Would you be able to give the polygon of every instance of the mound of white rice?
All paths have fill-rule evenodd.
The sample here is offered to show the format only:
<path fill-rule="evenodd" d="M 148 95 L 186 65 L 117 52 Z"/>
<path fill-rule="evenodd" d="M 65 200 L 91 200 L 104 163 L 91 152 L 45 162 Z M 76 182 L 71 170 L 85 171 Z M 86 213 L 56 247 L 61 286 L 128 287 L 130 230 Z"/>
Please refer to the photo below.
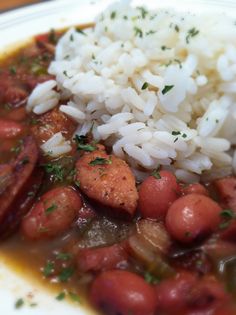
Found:
<path fill-rule="evenodd" d="M 49 73 L 55 75 L 61 103 L 60 110 L 78 122 L 77 134 L 85 134 L 91 130 L 96 140 L 105 140 L 108 145 L 112 146 L 114 154 L 129 161 L 135 169 L 142 167 L 148 170 L 154 169 L 160 165 L 174 170 L 180 179 L 188 181 L 197 180 L 202 173 L 206 178 L 228 174 L 232 171 L 232 165 L 236 165 L 236 155 L 232 159 L 233 153 L 232 145 L 236 144 L 236 28 L 234 20 L 223 15 L 210 16 L 176 12 L 172 10 L 149 11 L 144 7 L 132 8 L 126 0 L 111 6 L 97 18 L 94 28 L 83 30 L 72 28 L 61 38 L 56 47 L 55 59 L 49 67 Z M 33 92 L 29 100 L 28 109 L 37 106 L 35 112 L 42 113 L 59 103 L 58 94 L 51 94 L 55 85 L 50 81 L 42 85 L 41 106 L 38 93 Z M 45 84 L 51 85 L 50 97 L 44 96 Z M 39 92 L 39 86 L 35 89 Z"/>

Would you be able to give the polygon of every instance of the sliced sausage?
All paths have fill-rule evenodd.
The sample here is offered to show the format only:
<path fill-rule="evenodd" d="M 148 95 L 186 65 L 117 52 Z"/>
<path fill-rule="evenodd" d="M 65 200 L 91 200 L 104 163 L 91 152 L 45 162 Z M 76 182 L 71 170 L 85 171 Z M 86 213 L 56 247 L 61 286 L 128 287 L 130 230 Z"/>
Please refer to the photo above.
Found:
<path fill-rule="evenodd" d="M 8 175 L 7 184 L 4 190 L 2 186 L 2 193 L 0 193 L 0 237 L 4 233 L 5 229 L 10 229 L 10 226 L 6 226 L 5 222 L 10 217 L 17 214 L 18 211 L 20 211 L 20 207 L 17 201 L 23 191 L 24 191 L 28 181 L 33 173 L 38 159 L 38 151 L 36 143 L 32 137 L 27 137 L 23 143 L 23 149 L 19 155 L 10 167 L 8 171 Z"/>
<path fill-rule="evenodd" d="M 104 311 L 108 315 L 117 315 L 115 314 L 124 315 L 153 315 L 156 307 L 156 298 L 154 289 L 139 276 L 133 273 L 126 271 L 115 270 L 113 271 L 107 271 L 99 275 L 94 281 L 91 288 L 90 295 L 93 304 Z"/>
<path fill-rule="evenodd" d="M 0 139 L 9 139 L 14 138 L 22 134 L 24 129 L 22 125 L 21 124 L 11 120 L 1 119 L 0 120 Z"/>
<path fill-rule="evenodd" d="M 35 240 L 47 238 L 54 237 L 61 234 L 67 230 L 75 220 L 80 209 L 82 205 L 80 197 L 76 191 L 69 187 L 59 187 L 51 190 L 44 194 L 40 199 L 33 207 L 26 217 L 23 218 L 21 226 L 23 234 L 27 239 Z"/>
<path fill-rule="evenodd" d="M 128 256 L 123 246 L 119 244 L 115 244 L 107 247 L 95 248 L 82 249 L 78 252 L 77 259 L 77 264 L 78 270 L 82 272 L 93 271 L 95 272 L 100 271 L 104 271 L 118 268 L 127 265 Z"/>
<path fill-rule="evenodd" d="M 110 213 L 121 213 L 121 215 L 129 216 L 133 216 L 137 206 L 138 195 L 133 174 L 126 162 L 112 155 L 108 155 L 105 151 L 97 150 L 93 152 L 85 154 L 76 162 L 76 178 L 80 183 L 81 190 L 90 198 L 105 206 L 110 207 Z"/>
<path fill-rule="evenodd" d="M 67 138 L 70 138 L 73 134 L 76 128 L 76 124 L 64 114 L 57 108 L 56 108 L 51 111 L 44 114 L 39 117 L 37 117 L 37 123 L 31 129 L 38 143 L 40 144 L 52 137 L 55 133 L 60 132 Z"/>

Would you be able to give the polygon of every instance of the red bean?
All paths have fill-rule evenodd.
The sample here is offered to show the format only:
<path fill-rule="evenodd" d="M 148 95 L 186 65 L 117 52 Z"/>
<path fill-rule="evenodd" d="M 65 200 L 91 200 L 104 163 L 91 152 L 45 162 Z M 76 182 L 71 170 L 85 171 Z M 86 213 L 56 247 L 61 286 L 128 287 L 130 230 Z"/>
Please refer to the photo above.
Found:
<path fill-rule="evenodd" d="M 28 215 L 23 219 L 22 224 L 22 231 L 25 237 L 33 240 L 54 237 L 66 231 L 70 227 L 72 223 L 76 218 L 79 211 L 81 207 L 81 200 L 79 195 L 72 188 L 68 187 L 60 187 L 51 190 L 44 194 L 40 199 L 34 206 Z"/>
<path fill-rule="evenodd" d="M 213 183 L 214 186 L 220 199 L 220 201 L 223 207 L 233 209 L 235 212 L 236 210 L 236 177 L 230 176 L 231 177 L 227 177 L 216 180 Z"/>
<path fill-rule="evenodd" d="M 180 195 L 180 187 L 176 180 L 175 176 L 171 173 L 167 171 L 159 171 L 159 178 L 155 178 L 154 176 L 150 176 L 146 179 L 144 181 L 140 186 L 139 193 L 139 207 L 142 217 L 145 218 L 164 219 L 166 215 L 167 211 L 169 207 Z"/>
<path fill-rule="evenodd" d="M 181 272 L 173 278 L 165 280 L 159 285 L 156 286 L 157 297 L 158 301 L 158 310 L 165 312 L 168 314 L 176 314 L 176 312 L 186 310 L 187 298 L 189 293 L 193 286 L 197 284 L 197 279 L 195 275 L 189 272 Z"/>
<path fill-rule="evenodd" d="M 0 138 L 3 139 L 10 138 L 14 138 L 22 134 L 24 129 L 22 125 L 16 122 L 10 120 L 0 119 Z"/>
<path fill-rule="evenodd" d="M 7 230 L 12 231 L 11 226 L 6 224 L 10 218 L 14 218 L 15 223 L 18 223 L 22 216 L 21 207 L 17 202 L 21 195 L 34 172 L 35 168 L 38 158 L 38 149 L 36 143 L 32 137 L 28 137 L 24 139 L 23 144 L 22 150 L 18 156 L 17 156 L 16 160 L 12 162 L 10 167 L 11 169 L 8 174 L 9 176 L 7 182 L 4 187 L 2 185 L 1 189 L 3 190 L 0 196 L 0 238 Z"/>
<path fill-rule="evenodd" d="M 93 304 L 107 313 L 105 314 L 113 315 L 117 314 L 122 315 L 153 315 L 156 307 L 156 301 L 155 290 L 139 276 L 133 273 L 126 271 L 115 270 L 113 271 L 107 271 L 99 275 L 94 281 L 91 288 L 90 295 Z"/>
<path fill-rule="evenodd" d="M 184 185 L 181 187 L 181 191 L 183 195 L 192 194 L 190 193 L 195 193 L 204 195 L 209 196 L 209 194 L 206 188 L 202 185 L 198 183 L 193 183 L 195 184 Z"/>
<path fill-rule="evenodd" d="M 180 198 L 173 203 L 169 209 L 166 218 L 166 226 L 168 231 L 174 239 L 184 243 L 191 243 L 192 241 L 201 239 L 207 236 L 212 232 L 217 229 L 220 222 L 220 217 L 221 207 L 214 201 L 208 197 L 203 195 L 195 194 L 190 194 Z"/>
<path fill-rule="evenodd" d="M 115 244 L 107 247 L 82 249 L 78 252 L 77 261 L 77 266 L 79 270 L 83 272 L 92 271 L 103 271 L 108 270 L 115 269 L 123 265 L 127 265 L 128 256 L 124 248 L 119 244 Z"/>
<path fill-rule="evenodd" d="M 225 290 L 223 286 L 212 276 L 206 276 L 199 280 L 189 292 L 187 300 L 188 308 L 197 311 L 203 311 L 207 313 L 207 311 L 212 314 L 214 310 L 218 308 L 223 303 L 230 301 L 230 299 Z"/>

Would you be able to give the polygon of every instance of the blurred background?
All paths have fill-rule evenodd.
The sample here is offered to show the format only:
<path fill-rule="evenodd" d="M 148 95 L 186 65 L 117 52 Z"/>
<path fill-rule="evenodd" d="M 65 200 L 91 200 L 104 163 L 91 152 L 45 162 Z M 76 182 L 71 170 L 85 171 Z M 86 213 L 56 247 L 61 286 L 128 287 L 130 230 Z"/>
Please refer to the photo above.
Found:
<path fill-rule="evenodd" d="M 0 0 L 0 11 L 10 10 L 11 9 L 17 7 L 23 6 L 29 4 L 37 3 L 46 1 L 48 0 L 40 0 L 42 1 L 36 0 Z"/>

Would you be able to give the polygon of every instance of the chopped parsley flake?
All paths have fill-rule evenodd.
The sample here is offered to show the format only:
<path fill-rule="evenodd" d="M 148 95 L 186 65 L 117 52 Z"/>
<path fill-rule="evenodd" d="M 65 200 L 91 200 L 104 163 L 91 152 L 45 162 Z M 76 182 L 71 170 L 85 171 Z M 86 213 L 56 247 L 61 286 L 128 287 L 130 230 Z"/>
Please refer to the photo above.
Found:
<path fill-rule="evenodd" d="M 55 266 L 53 262 L 49 261 L 48 261 L 44 267 L 43 270 L 43 274 L 45 277 L 49 277 L 54 272 L 54 268 Z"/>
<path fill-rule="evenodd" d="M 156 33 L 154 30 L 149 30 L 151 31 L 146 32 L 146 35 L 150 35 Z"/>
<path fill-rule="evenodd" d="M 143 7 L 137 7 L 138 10 L 140 10 L 142 19 L 145 19 L 148 14 L 148 11 Z"/>
<path fill-rule="evenodd" d="M 89 165 L 93 166 L 98 165 L 103 165 L 112 164 L 112 163 L 111 159 L 102 158 L 100 157 L 96 157 L 95 159 L 89 162 Z"/>
<path fill-rule="evenodd" d="M 55 298 L 56 298 L 56 300 L 61 301 L 66 298 L 64 297 L 66 296 L 65 292 L 60 292 Z"/>
<path fill-rule="evenodd" d="M 29 158 L 27 156 L 23 158 L 20 162 L 21 165 L 25 165 L 29 163 Z"/>
<path fill-rule="evenodd" d="M 74 269 L 70 267 L 64 267 L 66 268 L 62 268 L 62 270 L 58 276 L 59 281 L 62 282 L 67 282 L 72 276 L 74 272 Z"/>
<path fill-rule="evenodd" d="M 182 68 L 182 64 L 180 60 L 178 59 L 174 59 L 174 62 L 178 63 L 180 70 Z"/>
<path fill-rule="evenodd" d="M 87 143 L 87 137 L 82 135 L 83 136 L 80 136 L 76 135 L 75 138 L 74 137 L 77 146 L 77 150 L 79 151 L 83 150 L 81 151 L 92 152 L 94 151 L 98 148 L 95 145 Z"/>
<path fill-rule="evenodd" d="M 152 274 L 148 272 L 147 271 L 144 275 L 144 278 L 147 283 L 154 285 L 159 283 L 160 281 L 161 280 Z"/>
<path fill-rule="evenodd" d="M 112 12 L 111 13 L 110 18 L 113 19 L 115 19 L 116 15 L 116 12 L 114 11 Z"/>
<path fill-rule="evenodd" d="M 165 86 L 162 91 L 163 96 L 164 95 L 170 91 L 174 86 L 175 85 L 165 85 Z"/>
<path fill-rule="evenodd" d="M 87 35 L 83 30 L 78 27 L 76 28 L 76 32 L 77 32 L 82 35 L 87 36 Z"/>
<path fill-rule="evenodd" d="M 174 143 L 178 141 L 178 136 L 176 139 L 175 137 Z"/>
<path fill-rule="evenodd" d="M 81 181 L 77 180 L 76 179 L 75 184 L 77 187 L 80 187 L 80 182 Z"/>
<path fill-rule="evenodd" d="M 21 308 L 24 304 L 24 300 L 21 298 L 19 298 L 15 303 L 15 308 L 17 309 Z"/>
<path fill-rule="evenodd" d="M 64 169 L 61 164 L 57 164 L 47 163 L 49 164 L 44 164 L 43 166 L 46 172 L 47 173 L 51 175 L 52 175 L 53 179 L 56 181 L 63 181 L 64 175 Z"/>
<path fill-rule="evenodd" d="M 72 301 L 73 300 L 75 302 L 76 302 L 80 303 L 81 301 L 80 297 L 75 293 L 71 292 L 68 292 L 68 294 Z"/>
<path fill-rule="evenodd" d="M 219 224 L 219 229 L 223 229 L 221 230 L 228 228 L 230 224 L 230 221 L 225 221 L 227 222 L 223 222 Z"/>
<path fill-rule="evenodd" d="M 192 28 L 189 30 L 188 30 L 186 38 L 186 43 L 189 44 L 190 38 L 191 38 L 199 34 L 199 30 L 198 30 L 194 27 Z"/>
<path fill-rule="evenodd" d="M 178 31 L 180 30 L 178 25 L 175 25 L 175 28 L 174 28 L 176 32 L 180 32 Z"/>
<path fill-rule="evenodd" d="M 226 218 L 231 219 L 235 217 L 235 213 L 230 209 L 225 209 L 220 212 L 220 216 Z"/>
<path fill-rule="evenodd" d="M 159 172 L 159 168 L 158 168 L 152 172 L 151 175 L 157 179 L 161 179 L 161 176 Z"/>
<path fill-rule="evenodd" d="M 52 205 L 48 208 L 45 210 L 45 214 L 48 215 L 55 211 L 57 209 L 57 205 L 54 204 Z"/>
<path fill-rule="evenodd" d="M 66 77 L 70 79 L 71 78 L 72 78 L 71 76 L 70 78 L 66 70 L 64 70 L 63 73 Z"/>
<path fill-rule="evenodd" d="M 70 36 L 70 41 L 74 41 L 74 37 L 72 33 Z"/>
<path fill-rule="evenodd" d="M 141 29 L 137 27 L 134 28 L 135 36 L 139 36 L 141 39 L 143 37 L 143 33 Z"/>
<path fill-rule="evenodd" d="M 9 70 L 10 74 L 15 75 L 16 75 L 17 71 L 16 72 L 16 67 L 15 66 L 11 66 L 10 68 L 9 66 Z"/>
<path fill-rule="evenodd" d="M 148 87 L 148 83 L 146 82 L 145 81 L 141 88 L 143 90 L 147 89 Z"/>
<path fill-rule="evenodd" d="M 161 47 L 161 48 L 163 51 L 172 49 L 170 48 L 169 48 L 164 45 L 162 46 Z"/>
<path fill-rule="evenodd" d="M 188 137 L 187 136 L 187 134 L 183 133 L 182 136 L 184 138 Z"/>
<path fill-rule="evenodd" d="M 172 131 L 172 133 L 171 134 L 175 136 L 178 135 L 180 135 L 182 133 L 178 131 Z"/>
<path fill-rule="evenodd" d="M 225 209 L 220 212 L 220 216 L 221 216 L 223 220 L 224 221 L 220 223 L 219 227 L 220 229 L 224 229 L 228 227 L 231 223 L 232 220 L 235 219 L 236 219 L 236 214 L 232 211 L 234 210 L 229 209 Z"/>

